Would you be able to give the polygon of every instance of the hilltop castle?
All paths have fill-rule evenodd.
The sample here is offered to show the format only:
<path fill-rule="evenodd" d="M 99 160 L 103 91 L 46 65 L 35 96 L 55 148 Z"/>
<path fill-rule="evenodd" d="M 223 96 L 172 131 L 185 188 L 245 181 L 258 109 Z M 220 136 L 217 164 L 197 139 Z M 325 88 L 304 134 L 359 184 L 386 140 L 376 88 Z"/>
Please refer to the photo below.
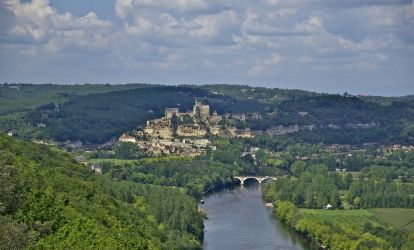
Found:
<path fill-rule="evenodd" d="M 205 120 L 209 119 L 210 115 L 210 110 L 209 105 L 206 105 L 201 102 L 196 100 L 194 106 L 193 104 L 193 109 L 192 113 L 180 113 L 178 108 L 168 108 L 168 106 L 165 110 L 165 118 L 170 119 L 175 115 L 175 116 L 188 115 L 192 116 L 197 119 L 204 120 Z"/>
<path fill-rule="evenodd" d="M 195 117 L 202 120 L 207 120 L 210 116 L 210 114 L 209 105 L 204 105 L 203 103 L 196 100 L 194 105 L 193 108 L 193 113 L 194 117 Z"/>
<path fill-rule="evenodd" d="M 193 156 L 203 154 L 209 146 L 210 142 L 207 136 L 212 135 L 219 136 L 242 137 L 252 137 L 252 132 L 247 128 L 242 130 L 238 129 L 233 125 L 228 125 L 224 122 L 227 120 L 234 124 L 235 120 L 246 120 L 246 114 L 229 114 L 219 115 L 215 110 L 210 116 L 210 106 L 196 100 L 190 112 L 180 112 L 179 108 L 172 108 L 166 107 L 164 117 L 158 119 L 148 120 L 145 127 L 141 130 L 134 131 L 132 136 L 124 133 L 119 139 L 119 141 L 136 143 L 141 150 L 146 153 L 152 155 L 170 154 L 174 155 Z"/>

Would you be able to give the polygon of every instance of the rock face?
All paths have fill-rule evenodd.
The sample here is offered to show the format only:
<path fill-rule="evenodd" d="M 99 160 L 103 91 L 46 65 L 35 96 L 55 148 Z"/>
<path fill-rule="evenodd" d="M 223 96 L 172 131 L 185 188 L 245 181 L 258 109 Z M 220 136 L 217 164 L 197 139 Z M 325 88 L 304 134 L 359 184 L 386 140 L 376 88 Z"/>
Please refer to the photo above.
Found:
<path fill-rule="evenodd" d="M 178 126 L 177 133 L 178 136 L 187 137 L 203 137 L 207 135 L 207 131 L 206 129 L 202 129 L 200 125 L 196 124 L 191 124 L 189 125 L 182 125 Z"/>
<path fill-rule="evenodd" d="M 298 125 L 286 126 L 281 125 L 279 126 L 275 126 L 270 129 L 269 129 L 265 132 L 271 136 L 280 135 L 297 132 L 300 129 Z"/>
<path fill-rule="evenodd" d="M 169 139 L 173 138 L 173 132 L 171 124 L 171 119 L 165 118 L 161 118 L 163 119 L 159 119 L 148 121 L 146 126 L 144 129 L 144 133 L 150 137 L 157 138 L 165 139 Z"/>

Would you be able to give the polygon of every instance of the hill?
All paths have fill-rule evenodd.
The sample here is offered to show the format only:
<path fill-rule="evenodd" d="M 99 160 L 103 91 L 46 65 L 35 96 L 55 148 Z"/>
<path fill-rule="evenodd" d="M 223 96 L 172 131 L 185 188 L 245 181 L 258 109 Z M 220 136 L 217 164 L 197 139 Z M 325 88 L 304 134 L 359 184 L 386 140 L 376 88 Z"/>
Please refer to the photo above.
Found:
<path fill-rule="evenodd" d="M 86 143 L 102 143 L 113 137 L 117 137 L 123 132 L 145 124 L 147 120 L 163 116 L 165 107 L 178 107 L 183 111 L 188 111 L 195 99 L 199 99 L 210 105 L 212 111 L 216 111 L 220 114 L 251 113 L 255 112 L 260 114 L 261 119 L 239 122 L 236 126 L 247 127 L 259 133 L 275 135 L 282 140 L 288 138 L 300 143 L 355 144 L 371 143 L 392 144 L 414 144 L 414 107 L 411 97 L 392 98 L 384 97 L 359 97 L 347 95 L 339 95 L 321 94 L 299 90 L 272 89 L 233 85 L 177 86 L 163 86 L 135 84 L 123 85 L 26 85 L 1 86 L 0 91 L 1 100 L 0 119 L 0 130 L 4 132 L 12 132 L 20 137 L 30 139 L 37 138 L 61 141 L 70 140 L 80 140 Z M 291 130 L 288 135 L 280 134 L 274 130 Z"/>
<path fill-rule="evenodd" d="M 24 248 L 55 249 L 182 249 L 201 249 L 200 242 L 203 236 L 203 222 L 194 200 L 177 189 L 136 183 L 125 181 L 119 182 L 112 179 L 95 175 L 83 165 L 75 163 L 70 155 L 57 149 L 22 141 L 15 141 L 4 135 L 0 135 L 0 249 L 20 249 Z"/>

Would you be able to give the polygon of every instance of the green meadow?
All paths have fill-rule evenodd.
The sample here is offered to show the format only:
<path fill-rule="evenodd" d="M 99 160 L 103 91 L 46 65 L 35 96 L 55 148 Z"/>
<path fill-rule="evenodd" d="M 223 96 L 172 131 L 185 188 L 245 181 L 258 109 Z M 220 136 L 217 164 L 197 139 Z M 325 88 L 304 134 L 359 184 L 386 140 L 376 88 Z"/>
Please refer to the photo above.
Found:
<path fill-rule="evenodd" d="M 394 228 L 412 232 L 414 229 L 414 209 L 398 208 L 376 208 L 374 209 L 367 209 L 345 210 L 330 210 L 308 209 L 300 209 L 299 211 L 302 216 L 314 218 L 318 220 L 328 222 L 334 224 L 349 224 L 356 225 L 363 227 L 365 223 L 370 223 L 374 224 L 387 225 L 394 227 Z"/>

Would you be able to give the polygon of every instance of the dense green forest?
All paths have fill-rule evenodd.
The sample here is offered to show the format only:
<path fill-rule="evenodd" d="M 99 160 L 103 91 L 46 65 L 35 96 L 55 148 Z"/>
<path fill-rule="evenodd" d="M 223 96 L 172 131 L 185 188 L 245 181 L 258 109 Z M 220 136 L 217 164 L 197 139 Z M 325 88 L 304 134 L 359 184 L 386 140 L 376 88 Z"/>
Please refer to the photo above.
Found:
<path fill-rule="evenodd" d="M 260 112 L 262 119 L 237 123 L 238 127 L 249 127 L 254 130 L 266 130 L 278 126 L 290 126 L 295 125 L 306 128 L 292 134 L 277 136 L 302 143 L 322 143 L 359 144 L 375 142 L 389 144 L 411 144 L 414 139 L 414 103 L 411 97 L 391 98 L 381 97 L 357 97 L 346 94 L 342 95 L 321 94 L 297 90 L 272 89 L 230 85 L 180 86 L 162 86 L 138 84 L 118 85 L 58 85 L 2 84 L 0 88 L 0 130 L 13 133 L 21 138 L 42 138 L 60 141 L 71 140 L 80 140 L 86 143 L 102 143 L 113 137 L 117 137 L 123 132 L 142 125 L 149 119 L 163 116 L 164 107 L 178 107 L 183 111 L 188 111 L 196 98 L 204 101 L 220 114 Z"/>
<path fill-rule="evenodd" d="M 218 162 L 194 159 L 176 159 L 164 158 L 156 159 L 151 158 L 141 160 L 128 164 L 118 164 L 104 163 L 107 174 L 116 179 L 121 180 L 129 180 L 134 182 L 152 184 L 166 186 L 173 186 L 185 188 L 185 192 L 195 198 L 201 198 L 203 194 L 219 190 L 231 186 L 235 184 L 231 177 L 236 173 L 234 166 L 228 165 Z"/>
<path fill-rule="evenodd" d="M 96 176 L 86 166 L 76 163 L 70 155 L 54 148 L 22 141 L 15 141 L 4 135 L 0 135 L 0 249 L 20 249 L 24 248 L 53 249 L 182 249 L 199 249 L 203 234 L 203 222 L 194 200 L 179 189 L 146 184 L 140 184 L 128 181 L 118 181 L 113 178 Z"/>

